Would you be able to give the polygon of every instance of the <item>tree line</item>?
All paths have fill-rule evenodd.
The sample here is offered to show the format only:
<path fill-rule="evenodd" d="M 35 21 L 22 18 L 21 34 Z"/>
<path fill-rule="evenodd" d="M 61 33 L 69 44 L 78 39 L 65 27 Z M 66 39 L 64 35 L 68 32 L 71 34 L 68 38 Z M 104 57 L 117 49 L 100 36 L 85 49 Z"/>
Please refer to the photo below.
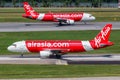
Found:
<path fill-rule="evenodd" d="M 29 2 L 31 5 L 35 7 L 37 3 L 39 3 L 43 4 L 42 7 L 50 7 L 52 3 L 56 2 L 57 3 L 62 3 L 63 5 L 63 7 L 67 7 L 72 6 L 73 3 L 75 7 L 79 7 L 79 4 L 82 3 L 91 3 L 93 7 L 101 7 L 101 4 L 104 2 L 109 4 L 110 3 L 114 3 L 112 2 L 116 3 L 119 1 L 117 0 L 0 0 L 0 6 L 4 6 L 5 3 L 12 3 L 14 8 L 16 4 L 17 3 L 21 3 L 25 1 Z"/>

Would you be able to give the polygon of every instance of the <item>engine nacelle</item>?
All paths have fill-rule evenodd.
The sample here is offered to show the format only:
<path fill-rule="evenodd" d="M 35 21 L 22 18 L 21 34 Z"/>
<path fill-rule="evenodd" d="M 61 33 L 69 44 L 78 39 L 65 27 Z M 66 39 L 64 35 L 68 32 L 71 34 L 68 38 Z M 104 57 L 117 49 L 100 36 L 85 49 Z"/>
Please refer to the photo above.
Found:
<path fill-rule="evenodd" d="M 52 56 L 52 52 L 50 51 L 40 51 L 40 54 L 41 58 L 48 58 L 51 54 Z"/>
<path fill-rule="evenodd" d="M 74 20 L 68 19 L 67 19 L 66 23 L 69 24 L 74 24 Z"/>

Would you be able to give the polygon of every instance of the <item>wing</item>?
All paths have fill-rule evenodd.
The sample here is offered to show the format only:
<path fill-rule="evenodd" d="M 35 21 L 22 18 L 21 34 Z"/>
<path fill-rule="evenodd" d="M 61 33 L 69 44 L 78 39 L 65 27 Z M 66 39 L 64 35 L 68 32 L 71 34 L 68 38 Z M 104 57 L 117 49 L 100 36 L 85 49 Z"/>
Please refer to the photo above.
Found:
<path fill-rule="evenodd" d="M 54 17 L 55 21 L 62 22 L 66 22 L 68 20 L 65 18 L 55 18 Z"/>
<path fill-rule="evenodd" d="M 54 48 L 50 48 L 52 49 L 45 48 L 44 51 L 51 51 L 53 53 L 58 54 L 56 53 L 61 53 L 63 55 L 70 51 L 69 49 L 64 49 Z"/>
<path fill-rule="evenodd" d="M 56 58 L 60 59 L 62 55 L 66 54 L 69 50 L 67 49 L 45 49 L 41 51 L 40 52 L 40 56 L 44 58 L 52 56 L 52 57 L 56 57 Z"/>
<path fill-rule="evenodd" d="M 55 18 L 55 21 L 57 21 L 61 23 L 63 22 L 69 24 L 74 24 L 74 20 L 73 19 L 65 18 Z"/>

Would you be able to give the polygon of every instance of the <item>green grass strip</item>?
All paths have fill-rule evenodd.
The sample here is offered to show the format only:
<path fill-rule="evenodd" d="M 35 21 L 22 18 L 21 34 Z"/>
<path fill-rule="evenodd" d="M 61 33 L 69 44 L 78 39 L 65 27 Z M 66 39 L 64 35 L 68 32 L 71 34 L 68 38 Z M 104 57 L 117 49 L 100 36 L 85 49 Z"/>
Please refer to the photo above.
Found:
<path fill-rule="evenodd" d="M 29 78 L 27 79 L 32 78 L 61 78 L 66 77 L 64 78 L 71 77 L 69 78 L 80 77 L 99 77 L 103 76 L 101 77 L 106 76 L 120 76 L 120 65 L 67 65 L 69 66 L 63 65 L 57 65 L 59 66 L 55 65 L 0 65 L 0 78 L 6 78 L 10 79 L 11 78 Z"/>

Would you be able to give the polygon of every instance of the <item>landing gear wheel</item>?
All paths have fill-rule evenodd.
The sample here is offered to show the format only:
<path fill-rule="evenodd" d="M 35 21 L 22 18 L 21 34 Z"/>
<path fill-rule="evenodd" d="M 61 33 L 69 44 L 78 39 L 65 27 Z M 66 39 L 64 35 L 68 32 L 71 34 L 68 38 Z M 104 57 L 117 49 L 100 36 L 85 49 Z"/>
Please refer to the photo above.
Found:
<path fill-rule="evenodd" d="M 85 21 L 84 24 L 87 24 Z"/>
<path fill-rule="evenodd" d="M 23 54 L 22 54 L 19 56 L 23 58 Z"/>
<path fill-rule="evenodd" d="M 59 22 L 58 26 L 62 26 L 62 22 Z"/>
<path fill-rule="evenodd" d="M 56 54 L 56 58 L 59 59 L 63 58 L 62 57 L 61 54 Z"/>

